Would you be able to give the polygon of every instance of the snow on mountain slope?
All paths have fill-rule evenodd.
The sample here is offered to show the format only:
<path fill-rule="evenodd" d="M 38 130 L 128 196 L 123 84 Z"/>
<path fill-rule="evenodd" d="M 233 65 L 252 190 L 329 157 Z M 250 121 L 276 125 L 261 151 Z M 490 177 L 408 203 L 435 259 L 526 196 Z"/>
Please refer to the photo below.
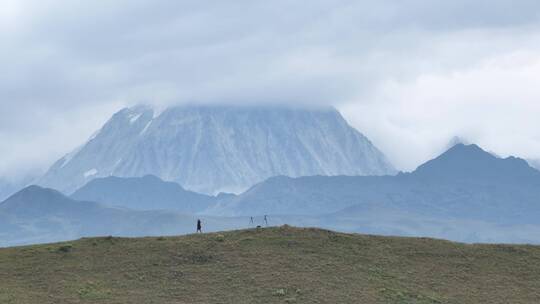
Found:
<path fill-rule="evenodd" d="M 297 109 L 274 106 L 255 107 L 202 105 L 170 107 L 159 113 L 148 107 L 140 106 L 124 109 L 115 114 L 102 128 L 99 132 L 79 149 L 58 160 L 40 180 L 40 185 L 71 193 L 92 179 L 106 176 L 137 177 L 152 174 L 164 180 L 177 182 L 185 188 L 194 191 L 211 194 L 222 192 L 239 192 L 272 176 L 283 175 L 294 177 L 313 175 L 383 175 L 396 173 L 394 169 L 381 152 L 363 135 L 347 124 L 340 114 L 332 108 L 316 109 Z"/>

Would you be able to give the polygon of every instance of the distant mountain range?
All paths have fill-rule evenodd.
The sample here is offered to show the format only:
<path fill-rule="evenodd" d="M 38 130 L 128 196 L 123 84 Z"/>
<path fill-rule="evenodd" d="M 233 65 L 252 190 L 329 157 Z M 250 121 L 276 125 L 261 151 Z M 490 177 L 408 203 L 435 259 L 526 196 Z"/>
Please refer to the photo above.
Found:
<path fill-rule="evenodd" d="M 100 203 L 74 200 L 53 189 L 48 189 L 37 186 L 30 186 L 15 194 L 0 204 L 0 247 L 74 239 L 86 236 L 105 236 L 109 235 L 122 236 L 137 236 L 183 234 L 194 231 L 194 225 L 197 218 L 193 215 L 185 215 L 169 211 L 136 211 L 124 208 L 111 207 Z M 212 231 L 238 228 L 241 221 L 235 218 L 222 218 L 204 217 L 205 231 Z"/>
<path fill-rule="evenodd" d="M 379 210 L 386 209 L 427 217 L 468 220 L 478 220 L 501 224 L 540 224 L 540 172 L 530 167 L 524 160 L 512 157 L 502 159 L 482 150 L 479 146 L 458 144 L 435 159 L 422 165 L 412 173 L 402 173 L 396 176 L 338 176 L 334 177 L 318 176 L 292 178 L 283 176 L 271 178 L 253 187 L 241 195 L 220 202 L 208 211 L 209 214 L 224 215 L 295 214 L 318 215 L 337 212 L 345 208 L 368 206 L 376 206 Z"/>
<path fill-rule="evenodd" d="M 270 225 L 286 224 L 322 227 L 342 231 L 397 235 L 437 237 L 469 242 L 525 242 L 540 243 L 540 179 L 539 162 L 512 157 L 502 158 L 458 137 L 452 139 L 448 149 L 438 157 L 423 164 L 411 173 L 397 173 L 384 156 L 367 138 L 349 125 L 336 110 L 331 108 L 305 109 L 271 106 L 264 107 L 214 106 L 172 106 L 161 112 L 142 106 L 124 109 L 115 114 L 88 142 L 59 160 L 36 183 L 41 186 L 29 186 L 12 195 L 16 191 L 29 184 L 30 179 L 15 183 L 0 179 L 0 202 L 0 246 L 56 241 L 96 235 L 140 236 L 191 233 L 197 219 L 202 218 L 205 231 L 241 228 L 266 224 L 262 217 L 268 216 Z"/>
<path fill-rule="evenodd" d="M 265 224 L 262 217 L 267 214 L 271 225 L 290 224 L 301 226 L 314 226 L 344 231 L 391 235 L 425 236 L 470 242 L 519 242 L 540 243 L 540 172 L 532 168 L 522 159 L 511 157 L 502 159 L 474 145 L 457 144 L 438 157 L 420 166 L 413 173 L 401 173 L 396 176 L 315 176 L 294 178 L 282 176 L 272 177 L 254 186 L 240 195 L 226 194 L 211 196 L 191 192 L 172 182 L 166 182 L 154 176 L 135 178 L 108 177 L 95 179 L 76 192 L 69 198 L 54 190 L 31 186 L 14 195 L 0 205 L 0 245 L 30 243 L 75 238 L 88 235 L 117 235 L 138 236 L 192 232 L 196 218 L 202 218 L 206 228 L 212 230 L 238 228 Z M 252 225 L 249 220 L 252 215 L 255 220 Z"/>
<path fill-rule="evenodd" d="M 159 113 L 150 108 L 142 106 L 124 109 L 115 114 L 88 142 L 56 162 L 37 183 L 70 194 L 94 178 L 113 176 L 126 177 L 140 177 L 150 174 L 167 181 L 174 181 L 189 190 L 213 195 L 222 192 L 240 192 L 272 176 L 284 175 L 292 177 L 319 175 L 379 175 L 396 174 L 395 170 L 385 157 L 366 137 L 349 125 L 335 109 L 301 109 L 273 106 L 176 106 Z"/>

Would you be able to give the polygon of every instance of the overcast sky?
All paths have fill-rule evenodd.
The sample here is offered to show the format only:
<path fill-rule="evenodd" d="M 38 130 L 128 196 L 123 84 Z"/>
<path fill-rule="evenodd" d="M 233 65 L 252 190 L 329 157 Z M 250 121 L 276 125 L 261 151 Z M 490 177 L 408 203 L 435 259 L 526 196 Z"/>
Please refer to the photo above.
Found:
<path fill-rule="evenodd" d="M 451 137 L 461 136 L 503 156 L 512 155 L 540 159 L 540 0 L 449 0 L 341 1 L 336 0 L 272 1 L 156 1 L 118 0 L 98 1 L 0 0 L 0 176 L 18 176 L 46 169 L 52 162 L 83 142 L 116 111 L 125 106 L 141 103 L 224 102 L 248 103 L 279 102 L 335 105 L 351 124 L 369 137 L 399 169 L 410 170 L 441 151 Z"/>

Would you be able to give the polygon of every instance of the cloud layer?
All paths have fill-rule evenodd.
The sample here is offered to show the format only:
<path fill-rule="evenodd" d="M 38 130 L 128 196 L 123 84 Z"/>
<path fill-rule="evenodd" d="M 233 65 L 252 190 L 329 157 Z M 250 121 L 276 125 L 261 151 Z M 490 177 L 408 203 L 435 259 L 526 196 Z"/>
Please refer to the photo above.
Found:
<path fill-rule="evenodd" d="M 536 1 L 469 1 L 321 1 L 129 1 L 113 0 L 102 3 L 84 1 L 4 0 L 0 12 L 0 110 L 0 175 L 19 175 L 30 170 L 43 170 L 55 159 L 81 143 L 116 110 L 123 106 L 139 103 L 218 102 L 252 103 L 281 102 L 304 104 L 329 104 L 337 106 L 352 124 L 368 135 L 402 169 L 409 170 L 439 151 L 453 135 L 459 135 L 503 155 L 512 154 L 528 157 L 540 157 L 540 129 L 536 120 L 540 115 L 540 3 Z"/>

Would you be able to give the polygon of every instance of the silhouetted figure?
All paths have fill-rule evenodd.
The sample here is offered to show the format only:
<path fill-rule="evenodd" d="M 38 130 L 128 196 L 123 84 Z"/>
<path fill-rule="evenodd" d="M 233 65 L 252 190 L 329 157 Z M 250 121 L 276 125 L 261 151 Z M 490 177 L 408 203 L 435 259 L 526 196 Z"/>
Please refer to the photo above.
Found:
<path fill-rule="evenodd" d="M 201 221 L 199 218 L 197 221 L 197 233 L 202 233 L 202 226 Z"/>
<path fill-rule="evenodd" d="M 268 226 L 268 224 L 267 215 L 264 215 L 264 221 L 266 226 Z"/>
<path fill-rule="evenodd" d="M 254 224 L 254 220 L 252 216 L 250 218 L 250 225 L 253 225 Z"/>

